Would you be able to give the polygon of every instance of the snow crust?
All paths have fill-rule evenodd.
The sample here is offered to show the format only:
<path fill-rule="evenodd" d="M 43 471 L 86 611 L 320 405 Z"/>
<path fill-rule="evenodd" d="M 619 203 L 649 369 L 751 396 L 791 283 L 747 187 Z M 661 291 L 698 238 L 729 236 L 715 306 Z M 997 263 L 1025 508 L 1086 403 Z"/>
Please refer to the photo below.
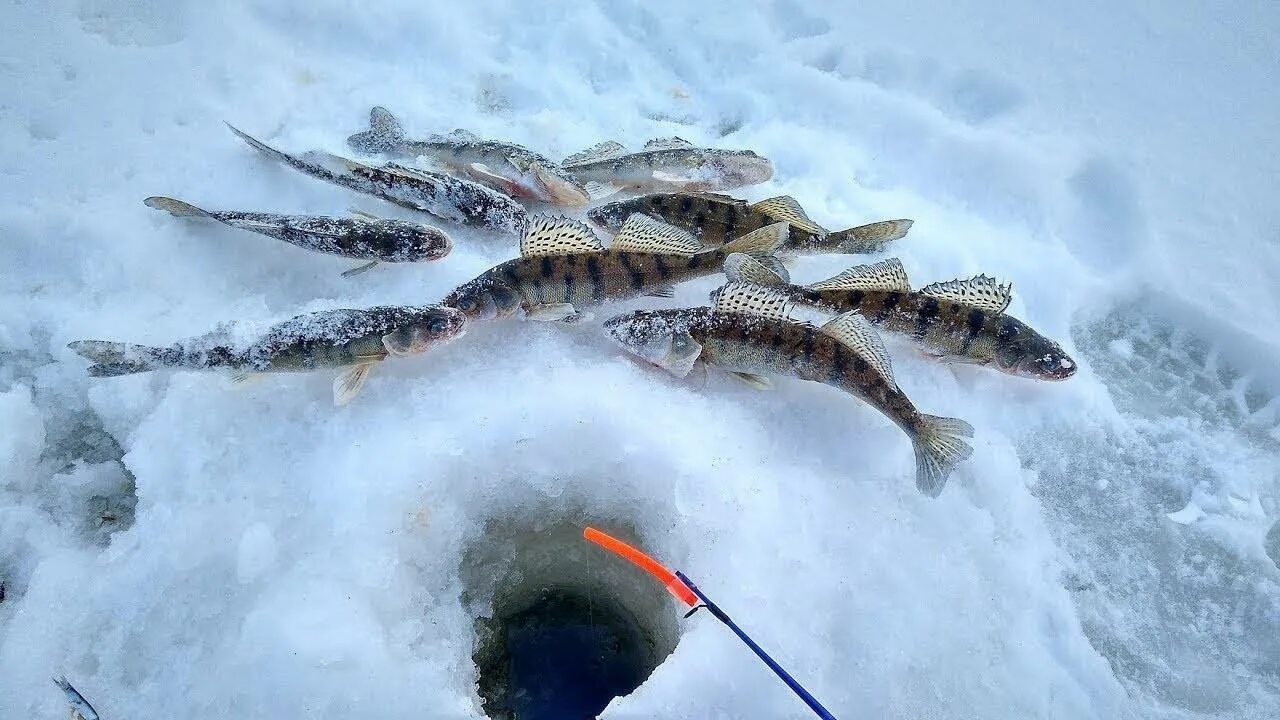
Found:
<path fill-rule="evenodd" d="M 47 678 L 64 673 L 106 718 L 478 718 L 473 623 L 487 603 L 466 558 L 485 554 L 486 527 L 590 521 L 634 528 L 649 551 L 690 575 L 841 718 L 1263 718 L 1280 716 L 1280 575 L 1264 539 L 1280 515 L 1279 214 L 1276 197 L 1280 7 L 1098 2 L 1010 6 L 980 2 L 550 2 L 80 2 L 8 3 L 0 11 L 0 258 L 0 712 L 0 717 L 60 717 L 66 702 Z M 338 277 L 350 263 L 228 228 L 180 224 L 141 205 L 146 195 L 170 194 L 204 206 L 334 215 L 349 207 L 408 220 L 412 212 L 312 180 L 261 157 L 224 129 L 224 119 L 277 147 L 342 153 L 374 104 L 390 107 L 414 138 L 459 127 L 561 157 L 610 137 L 634 147 L 655 136 L 757 151 L 775 163 L 774 180 L 740 193 L 753 200 L 787 192 L 828 228 L 904 216 L 917 222 L 892 248 L 916 285 L 984 272 L 1014 283 L 1013 313 L 1066 346 L 1083 368 L 1065 384 L 1040 384 L 895 353 L 898 381 L 923 411 L 971 421 L 976 451 L 936 501 L 914 491 L 908 442 L 875 412 L 827 388 L 787 382 L 766 394 L 714 375 L 704 388 L 680 383 L 626 361 L 597 327 L 494 322 L 429 355 L 380 366 L 355 404 L 331 407 L 328 375 L 278 376 L 240 389 L 208 374 L 154 374 L 91 382 L 65 342 L 96 337 L 163 346 L 232 320 L 263 325 L 331 307 L 427 304 L 515 252 L 514 240 L 450 227 L 456 250 L 446 260 Z M 604 717 L 804 717 L 804 709 L 723 627 L 697 616 L 648 683 L 610 706 Z M 860 258 L 804 257 L 791 270 L 799 280 L 826 278 Z M 712 280 L 616 310 L 705 302 Z"/>

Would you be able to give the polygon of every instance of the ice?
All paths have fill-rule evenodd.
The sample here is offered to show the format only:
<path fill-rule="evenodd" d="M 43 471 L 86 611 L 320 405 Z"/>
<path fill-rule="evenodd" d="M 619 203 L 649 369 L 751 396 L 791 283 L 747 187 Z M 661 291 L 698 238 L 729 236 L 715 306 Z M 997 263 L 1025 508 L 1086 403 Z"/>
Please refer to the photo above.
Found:
<path fill-rule="evenodd" d="M 570 587 L 607 587 L 652 609 L 634 612 L 645 632 L 675 646 L 647 680 L 602 717 L 804 717 L 804 709 L 728 631 L 703 613 L 684 621 L 663 591 L 587 552 L 520 555 L 587 522 L 617 529 L 696 581 L 839 717 L 1268 718 L 1280 715 L 1280 496 L 1280 330 L 1276 203 L 1280 7 L 1087 3 L 1009 6 L 975 2 L 715 2 L 457 3 L 71 2 L 7 4 L 0 75 L 0 485 L 0 717 L 62 717 L 67 702 L 48 677 L 64 675 L 105 718 L 484 718 L 477 663 L 483 623 L 505 607 L 501 588 L 532 589 L 551 574 Z M 1015 284 L 1012 313 L 1066 346 L 1082 367 L 1068 382 L 1043 385 L 966 366 L 943 368 L 892 345 L 898 380 L 922 411 L 972 422 L 975 452 L 936 501 L 914 491 L 909 442 L 876 412 L 827 388 L 781 380 L 766 394 L 714 374 L 703 384 L 675 380 L 624 359 L 593 322 L 575 327 L 496 321 L 422 357 L 384 362 L 352 405 L 332 407 L 328 374 L 276 376 L 239 388 L 212 374 L 170 373 L 91 381 L 65 343 L 90 337 L 166 346 L 231 321 L 259 329 L 309 311 L 431 302 L 515 252 L 514 240 L 448 226 L 456 251 L 438 263 L 386 266 L 347 280 L 338 260 L 228 229 L 197 232 L 141 205 L 144 197 L 164 193 L 212 207 L 337 216 L 353 205 L 380 216 L 413 220 L 413 212 L 310 179 L 258 157 L 221 125 L 230 120 L 284 149 L 339 153 L 378 103 L 393 109 L 415 138 L 460 127 L 560 158 L 611 137 L 630 147 L 673 134 L 700 146 L 753 149 L 774 162 L 773 181 L 741 191 L 750 200 L 790 193 L 824 227 L 912 217 L 912 233 L 892 246 L 915 285 L 984 273 Z M 829 277 L 864 257 L 805 257 L 789 268 L 797 282 Z M 704 304 L 711 279 L 615 309 Z"/>

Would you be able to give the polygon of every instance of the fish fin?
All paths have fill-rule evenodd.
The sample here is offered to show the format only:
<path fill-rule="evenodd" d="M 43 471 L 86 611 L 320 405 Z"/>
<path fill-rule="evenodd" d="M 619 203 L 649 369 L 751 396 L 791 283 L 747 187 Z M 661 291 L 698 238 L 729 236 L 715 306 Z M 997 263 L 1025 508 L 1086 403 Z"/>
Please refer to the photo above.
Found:
<path fill-rule="evenodd" d="M 772 382 L 769 378 L 759 375 L 750 373 L 733 371 L 730 374 L 750 386 L 756 389 L 765 391 L 774 389 Z"/>
<path fill-rule="evenodd" d="M 224 124 L 236 135 L 253 148 L 278 160 L 285 162 L 289 162 L 292 158 L 287 154 L 274 148 L 251 136 L 245 133 L 229 123 L 224 121 Z"/>
<path fill-rule="evenodd" d="M 972 278 L 933 283 L 919 290 L 919 294 L 960 303 L 976 308 L 995 313 L 1002 313 L 1011 302 L 1012 283 L 1000 284 L 997 279 L 981 274 Z"/>
<path fill-rule="evenodd" d="M 369 130 L 356 133 L 348 137 L 347 142 L 349 147 L 356 151 L 370 154 L 392 151 L 399 142 L 403 141 L 405 134 L 403 127 L 397 118 L 388 110 L 380 106 L 374 106 L 369 113 Z"/>
<path fill-rule="evenodd" d="M 522 194 L 519 184 L 495 172 L 483 163 L 473 162 L 468 167 L 468 174 L 477 181 L 494 186 L 511 196 L 518 196 Z"/>
<path fill-rule="evenodd" d="M 774 269 L 753 257 L 744 253 L 732 253 L 725 261 L 723 270 L 729 281 L 734 282 L 746 282 L 758 285 L 777 287 L 787 285 L 787 280 Z"/>
<path fill-rule="evenodd" d="M 683 330 L 678 333 L 674 334 L 672 340 L 672 348 L 663 364 L 664 369 L 673 375 L 682 378 L 687 376 L 699 362 L 703 347 L 687 330 Z M 705 363 L 703 369 L 705 374 Z"/>
<path fill-rule="evenodd" d="M 828 234 L 822 243 L 836 252 L 854 254 L 878 252 L 891 242 L 906 236 L 914 222 L 909 219 L 898 219 L 877 222 L 846 229 Z"/>
<path fill-rule="evenodd" d="M 692 256 L 702 250 L 702 245 L 688 232 L 670 225 L 644 213 L 632 213 L 612 239 L 611 250 Z"/>
<path fill-rule="evenodd" d="M 850 311 L 841 314 L 818 328 L 823 333 L 837 340 L 854 351 L 881 374 L 893 387 L 897 385 L 890 356 L 880 336 L 868 320 L 856 311 Z"/>
<path fill-rule="evenodd" d="M 694 148 L 695 146 L 688 141 L 676 136 L 664 138 L 656 138 L 648 140 L 643 146 L 643 150 L 650 151 Z"/>
<path fill-rule="evenodd" d="M 660 287 L 654 288 L 645 293 L 645 296 L 649 297 L 664 298 L 669 299 L 674 297 L 675 291 L 673 286 L 662 286 Z"/>
<path fill-rule="evenodd" d="M 591 199 L 591 195 L 588 190 L 567 176 L 564 171 L 555 166 L 536 161 L 528 165 L 528 171 L 535 179 L 545 193 L 555 204 L 570 207 L 580 207 L 587 204 Z"/>
<path fill-rule="evenodd" d="M 343 406 L 349 403 L 359 393 L 368 377 L 374 362 L 357 364 L 343 371 L 334 379 L 332 389 L 334 406 Z"/>
<path fill-rule="evenodd" d="M 919 418 L 919 427 L 913 440 L 916 462 L 916 485 L 920 492 L 930 497 L 937 497 L 941 492 L 949 475 L 957 465 L 965 461 L 972 455 L 973 449 L 962 437 L 973 437 L 973 428 L 969 423 L 958 419 L 921 414 Z"/>
<path fill-rule="evenodd" d="M 900 260 L 896 258 L 890 258 L 873 264 L 853 266 L 831 278 L 810 284 L 808 287 L 813 290 L 862 290 L 908 292 L 911 290 L 906 272 Z"/>
<path fill-rule="evenodd" d="M 195 217 L 214 218 L 213 214 L 207 211 L 185 202 L 170 197 L 160 196 L 152 196 L 143 200 L 144 204 L 154 209 L 166 211 L 177 217 Z"/>
<path fill-rule="evenodd" d="M 542 322 L 556 322 L 571 319 L 576 320 L 579 313 L 571 303 L 547 303 L 549 304 L 536 305 L 526 309 L 526 318 Z"/>
<path fill-rule="evenodd" d="M 369 262 L 347 270 L 341 273 L 341 277 L 350 278 L 368 271 L 372 269 L 381 262 L 377 260 L 373 260 Z"/>
<path fill-rule="evenodd" d="M 85 340 L 70 342 L 67 347 L 77 354 L 93 363 L 87 370 L 89 377 L 111 377 L 150 371 L 171 365 L 163 357 L 165 351 L 151 346 L 99 340 Z"/>
<path fill-rule="evenodd" d="M 373 222 L 380 222 L 382 218 L 354 207 L 348 208 L 348 213 L 353 216 Z"/>
<path fill-rule="evenodd" d="M 751 209 L 759 211 L 775 220 L 784 221 L 801 230 L 819 235 L 825 235 L 829 232 L 824 228 L 810 220 L 803 208 L 793 197 L 784 195 L 759 201 L 751 205 Z"/>
<path fill-rule="evenodd" d="M 615 194 L 621 190 L 622 186 L 612 183 L 603 183 L 596 181 L 588 181 L 584 187 L 591 199 L 601 199 Z"/>
<path fill-rule="evenodd" d="M 783 222 L 776 223 L 760 228 L 727 243 L 716 250 L 727 255 L 735 253 L 745 253 L 762 260 L 769 256 L 786 242 L 789 237 L 789 228 L 787 223 Z"/>
<path fill-rule="evenodd" d="M 238 386 L 243 387 L 259 382 L 266 377 L 267 373 L 248 371 L 234 371 L 231 377 L 232 383 Z"/>
<path fill-rule="evenodd" d="M 580 221 L 563 217 L 539 215 L 531 219 L 521 239 L 521 257 L 528 257 L 563 254 L 576 254 L 596 252 L 604 249 L 600 240 L 590 228 Z"/>
<path fill-rule="evenodd" d="M 612 140 L 608 140 L 589 147 L 566 157 L 561 164 L 565 168 L 621 157 L 626 154 L 626 148 L 620 143 Z"/>
<path fill-rule="evenodd" d="M 745 314 L 776 320 L 791 320 L 791 313 L 794 305 L 787 294 L 777 289 L 744 282 L 730 282 L 713 293 L 713 307 L 715 312 Z"/>

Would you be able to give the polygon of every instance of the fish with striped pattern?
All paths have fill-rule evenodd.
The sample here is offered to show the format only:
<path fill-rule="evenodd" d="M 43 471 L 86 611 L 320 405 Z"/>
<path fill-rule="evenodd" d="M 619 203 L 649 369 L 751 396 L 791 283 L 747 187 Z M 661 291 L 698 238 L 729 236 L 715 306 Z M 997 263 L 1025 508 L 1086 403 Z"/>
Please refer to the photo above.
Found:
<path fill-rule="evenodd" d="M 986 275 L 934 283 L 913 292 L 901 262 L 895 258 L 868 265 L 854 266 L 831 278 L 804 286 L 791 284 L 775 270 L 744 254 L 728 258 L 724 271 L 731 280 L 745 281 L 777 288 L 792 301 L 835 314 L 856 311 L 880 328 L 909 337 L 924 348 L 926 353 L 947 361 L 981 365 L 1012 375 L 1041 380 L 1063 380 L 1073 376 L 1078 366 L 1061 346 L 1005 312 L 1011 300 L 1012 284 L 1001 284 Z"/>
<path fill-rule="evenodd" d="M 534 216 L 521 241 L 521 257 L 500 264 L 454 290 L 442 303 L 462 311 L 470 320 L 510 316 L 522 310 L 525 316 L 535 320 L 572 322 L 583 318 L 582 308 L 606 302 L 648 295 L 670 298 L 674 284 L 720 273 L 725 259 L 734 252 L 747 254 L 766 264 L 777 264 L 770 254 L 785 240 L 785 225 L 779 223 L 759 229 L 718 248 L 705 249 L 687 232 L 638 213 L 626 220 L 607 249 L 593 231 L 582 222 L 561 217 Z"/>
<path fill-rule="evenodd" d="M 741 235 L 778 222 L 787 222 L 790 236 L 781 252 L 791 255 L 839 253 L 859 254 L 879 251 L 891 242 L 906 235 L 914 222 L 908 219 L 882 221 L 832 232 L 812 221 L 797 201 L 789 196 L 780 196 L 752 203 L 725 195 L 710 193 L 677 192 L 649 194 L 602 205 L 588 211 L 588 218 L 603 229 L 615 230 L 633 213 L 646 213 L 687 231 L 709 245 L 723 244 Z"/>
<path fill-rule="evenodd" d="M 938 497 L 953 469 L 971 455 L 973 449 L 961 438 L 973 436 L 972 426 L 961 420 L 920 413 L 895 382 L 891 361 L 874 329 L 859 313 L 844 313 L 819 327 L 793 318 L 793 302 L 780 290 L 743 282 L 731 282 L 715 293 L 713 307 L 640 311 L 612 318 L 605 323 L 606 330 L 625 350 L 679 377 L 686 377 L 699 362 L 734 373 L 755 386 L 766 386 L 768 375 L 787 376 L 833 386 L 872 405 L 905 432 L 915 447 L 916 486 L 925 496 Z"/>
<path fill-rule="evenodd" d="M 423 352 L 463 335 L 467 326 L 463 315 L 455 309 L 438 306 L 405 307 L 387 306 L 364 309 L 337 309 L 302 315 L 276 325 L 251 342 L 241 343 L 228 338 L 225 329 L 164 348 L 109 341 L 89 340 L 72 342 L 67 347 L 94 363 L 87 370 L 92 377 L 110 377 L 164 369 L 207 370 L 231 370 L 239 380 L 258 373 L 303 372 L 323 368 L 346 368 L 333 383 L 334 404 L 342 405 L 350 401 L 360 390 L 373 366 L 389 357 L 402 357 Z"/>

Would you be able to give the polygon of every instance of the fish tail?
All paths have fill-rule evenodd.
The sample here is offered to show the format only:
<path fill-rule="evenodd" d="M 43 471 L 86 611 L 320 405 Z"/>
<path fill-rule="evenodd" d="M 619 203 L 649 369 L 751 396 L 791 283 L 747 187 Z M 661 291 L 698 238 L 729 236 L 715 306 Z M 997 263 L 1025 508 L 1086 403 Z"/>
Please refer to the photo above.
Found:
<path fill-rule="evenodd" d="M 143 200 L 144 204 L 151 208 L 168 212 L 176 217 L 201 217 L 212 218 L 213 214 L 188 203 L 170 197 L 160 196 L 152 196 Z"/>
<path fill-rule="evenodd" d="M 68 348 L 94 363 L 86 370 L 91 377 L 110 377 L 145 372 L 167 367 L 182 366 L 185 359 L 181 351 L 134 344 L 95 340 L 85 340 L 68 343 Z"/>
<path fill-rule="evenodd" d="M 347 142 L 352 149 L 367 154 L 384 153 L 393 150 L 397 144 L 403 141 L 405 134 L 402 124 L 391 112 L 380 106 L 375 106 L 370 110 L 369 125 L 369 130 L 356 133 L 349 136 Z"/>
<path fill-rule="evenodd" d="M 289 165 L 296 165 L 297 161 L 287 154 L 280 151 L 245 133 L 229 123 L 224 121 L 224 124 L 236 135 L 253 148 Z"/>
<path fill-rule="evenodd" d="M 921 493 L 936 498 L 941 492 L 949 475 L 957 465 L 965 461 L 972 455 L 973 449 L 962 437 L 972 437 L 974 431 L 970 424 L 960 419 L 921 414 L 914 439 L 916 463 L 916 484 Z"/>
<path fill-rule="evenodd" d="M 905 236 L 913 225 L 913 219 L 898 219 L 876 222 L 831 233 L 817 240 L 816 244 L 826 251 L 835 253 L 860 254 L 873 253 L 881 250 L 890 243 Z"/>

